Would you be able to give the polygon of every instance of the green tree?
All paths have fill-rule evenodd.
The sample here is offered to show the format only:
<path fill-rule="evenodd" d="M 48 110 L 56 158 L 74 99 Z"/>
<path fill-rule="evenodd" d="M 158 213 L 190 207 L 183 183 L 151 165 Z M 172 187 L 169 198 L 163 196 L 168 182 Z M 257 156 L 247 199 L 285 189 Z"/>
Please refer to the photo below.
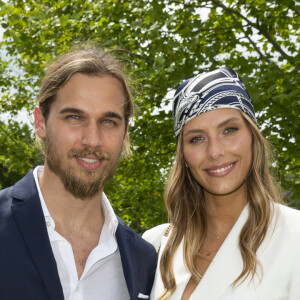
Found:
<path fill-rule="evenodd" d="M 174 157 L 175 143 L 169 106 L 171 100 L 166 95 L 185 79 L 195 74 L 226 65 L 235 69 L 242 77 L 253 99 L 264 134 L 271 140 L 276 151 L 277 162 L 274 168 L 288 200 L 300 209 L 300 153 L 296 146 L 300 143 L 299 120 L 300 105 L 299 44 L 299 2 L 292 0 L 240 0 L 180 1 L 158 0 L 153 1 L 139 0 L 76 0 L 33 1 L 11 0 L 6 3 L 0 1 L 0 22 L 4 31 L 0 49 L 5 51 L 7 57 L 2 57 L 0 67 L 0 113 L 9 113 L 13 119 L 22 108 L 31 111 L 36 103 L 36 97 L 41 78 L 48 63 L 59 54 L 68 50 L 71 44 L 93 40 L 111 50 L 124 61 L 131 76 L 137 108 L 130 132 L 133 153 L 130 159 L 122 161 L 117 175 L 105 189 L 118 214 L 135 229 L 141 232 L 145 229 L 166 220 L 163 202 L 163 186 Z M 1 122 L 0 152 L 1 186 L 7 186 L 36 164 L 37 153 L 28 134 L 28 128 L 24 124 Z"/>

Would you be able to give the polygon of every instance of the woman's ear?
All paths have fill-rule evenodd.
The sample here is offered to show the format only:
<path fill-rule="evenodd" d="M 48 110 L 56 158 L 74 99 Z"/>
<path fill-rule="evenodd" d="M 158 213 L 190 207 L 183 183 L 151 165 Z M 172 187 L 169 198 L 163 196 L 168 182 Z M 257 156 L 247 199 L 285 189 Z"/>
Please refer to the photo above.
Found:
<path fill-rule="evenodd" d="M 34 122 L 36 134 L 41 138 L 44 138 L 46 135 L 46 129 L 45 120 L 39 107 L 37 105 L 34 110 Z"/>

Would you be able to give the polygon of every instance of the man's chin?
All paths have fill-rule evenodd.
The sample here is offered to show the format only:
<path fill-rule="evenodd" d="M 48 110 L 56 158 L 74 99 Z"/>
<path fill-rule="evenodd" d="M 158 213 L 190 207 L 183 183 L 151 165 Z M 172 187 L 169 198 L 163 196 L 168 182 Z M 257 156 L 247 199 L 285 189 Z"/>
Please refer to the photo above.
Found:
<path fill-rule="evenodd" d="M 90 198 L 97 195 L 103 190 L 105 182 L 113 177 L 115 173 L 117 166 L 117 160 L 113 161 L 108 164 L 101 167 L 93 170 L 83 169 L 70 164 L 66 165 L 60 161 L 52 159 L 48 164 L 49 168 L 54 173 L 58 176 L 65 187 L 66 191 L 73 195 L 74 197 L 83 199 Z"/>
<path fill-rule="evenodd" d="M 99 179 L 96 181 L 92 181 L 84 180 L 86 181 L 76 179 L 75 181 L 73 177 L 72 181 L 71 179 L 67 181 L 63 179 L 64 188 L 65 186 L 66 191 L 73 195 L 75 198 L 79 198 L 83 200 L 86 199 L 91 198 L 102 192 L 105 182 L 104 180 Z"/>

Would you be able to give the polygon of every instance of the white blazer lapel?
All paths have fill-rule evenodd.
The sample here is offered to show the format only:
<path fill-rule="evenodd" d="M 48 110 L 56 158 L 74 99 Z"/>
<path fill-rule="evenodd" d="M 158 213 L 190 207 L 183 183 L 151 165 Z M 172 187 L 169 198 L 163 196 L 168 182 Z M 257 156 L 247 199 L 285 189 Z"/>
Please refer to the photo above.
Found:
<path fill-rule="evenodd" d="M 183 259 L 183 242 L 181 242 L 178 249 L 175 254 L 173 262 L 173 267 L 174 273 L 176 277 L 176 280 L 177 286 L 191 276 L 185 266 Z M 161 274 L 159 270 L 156 273 L 154 282 L 150 299 L 156 299 L 162 294 L 164 290 L 164 286 L 161 278 Z M 163 236 L 162 238 L 158 260 L 158 267 L 159 269 L 161 256 L 165 248 L 167 242 L 170 235 L 170 232 L 168 236 Z"/>
<path fill-rule="evenodd" d="M 248 217 L 248 205 L 246 205 L 238 219 L 221 247 L 214 258 L 199 284 L 190 298 L 192 300 L 200 299 L 204 299 L 215 300 L 219 298 L 224 292 L 234 281 L 238 277 L 241 272 L 243 267 L 243 263 L 238 244 L 239 234 Z"/>
<path fill-rule="evenodd" d="M 189 272 L 184 263 L 183 256 L 183 240 L 180 244 L 178 249 L 175 254 L 173 262 L 173 268 L 176 279 L 176 284 L 179 285 L 183 282 L 187 280 L 191 276 Z"/>

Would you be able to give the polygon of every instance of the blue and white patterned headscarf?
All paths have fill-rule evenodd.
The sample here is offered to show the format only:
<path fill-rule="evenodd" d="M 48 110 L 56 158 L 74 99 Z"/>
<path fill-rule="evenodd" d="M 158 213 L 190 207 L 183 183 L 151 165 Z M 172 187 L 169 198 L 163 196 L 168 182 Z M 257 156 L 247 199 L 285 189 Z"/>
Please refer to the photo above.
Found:
<path fill-rule="evenodd" d="M 216 70 L 198 75 L 183 82 L 176 91 L 173 100 L 173 115 L 175 136 L 178 136 L 183 126 L 193 118 L 203 113 L 219 108 L 234 108 L 242 111 L 245 113 L 257 124 L 254 108 L 250 97 L 241 79 L 235 71 L 230 68 L 221 68 Z"/>

